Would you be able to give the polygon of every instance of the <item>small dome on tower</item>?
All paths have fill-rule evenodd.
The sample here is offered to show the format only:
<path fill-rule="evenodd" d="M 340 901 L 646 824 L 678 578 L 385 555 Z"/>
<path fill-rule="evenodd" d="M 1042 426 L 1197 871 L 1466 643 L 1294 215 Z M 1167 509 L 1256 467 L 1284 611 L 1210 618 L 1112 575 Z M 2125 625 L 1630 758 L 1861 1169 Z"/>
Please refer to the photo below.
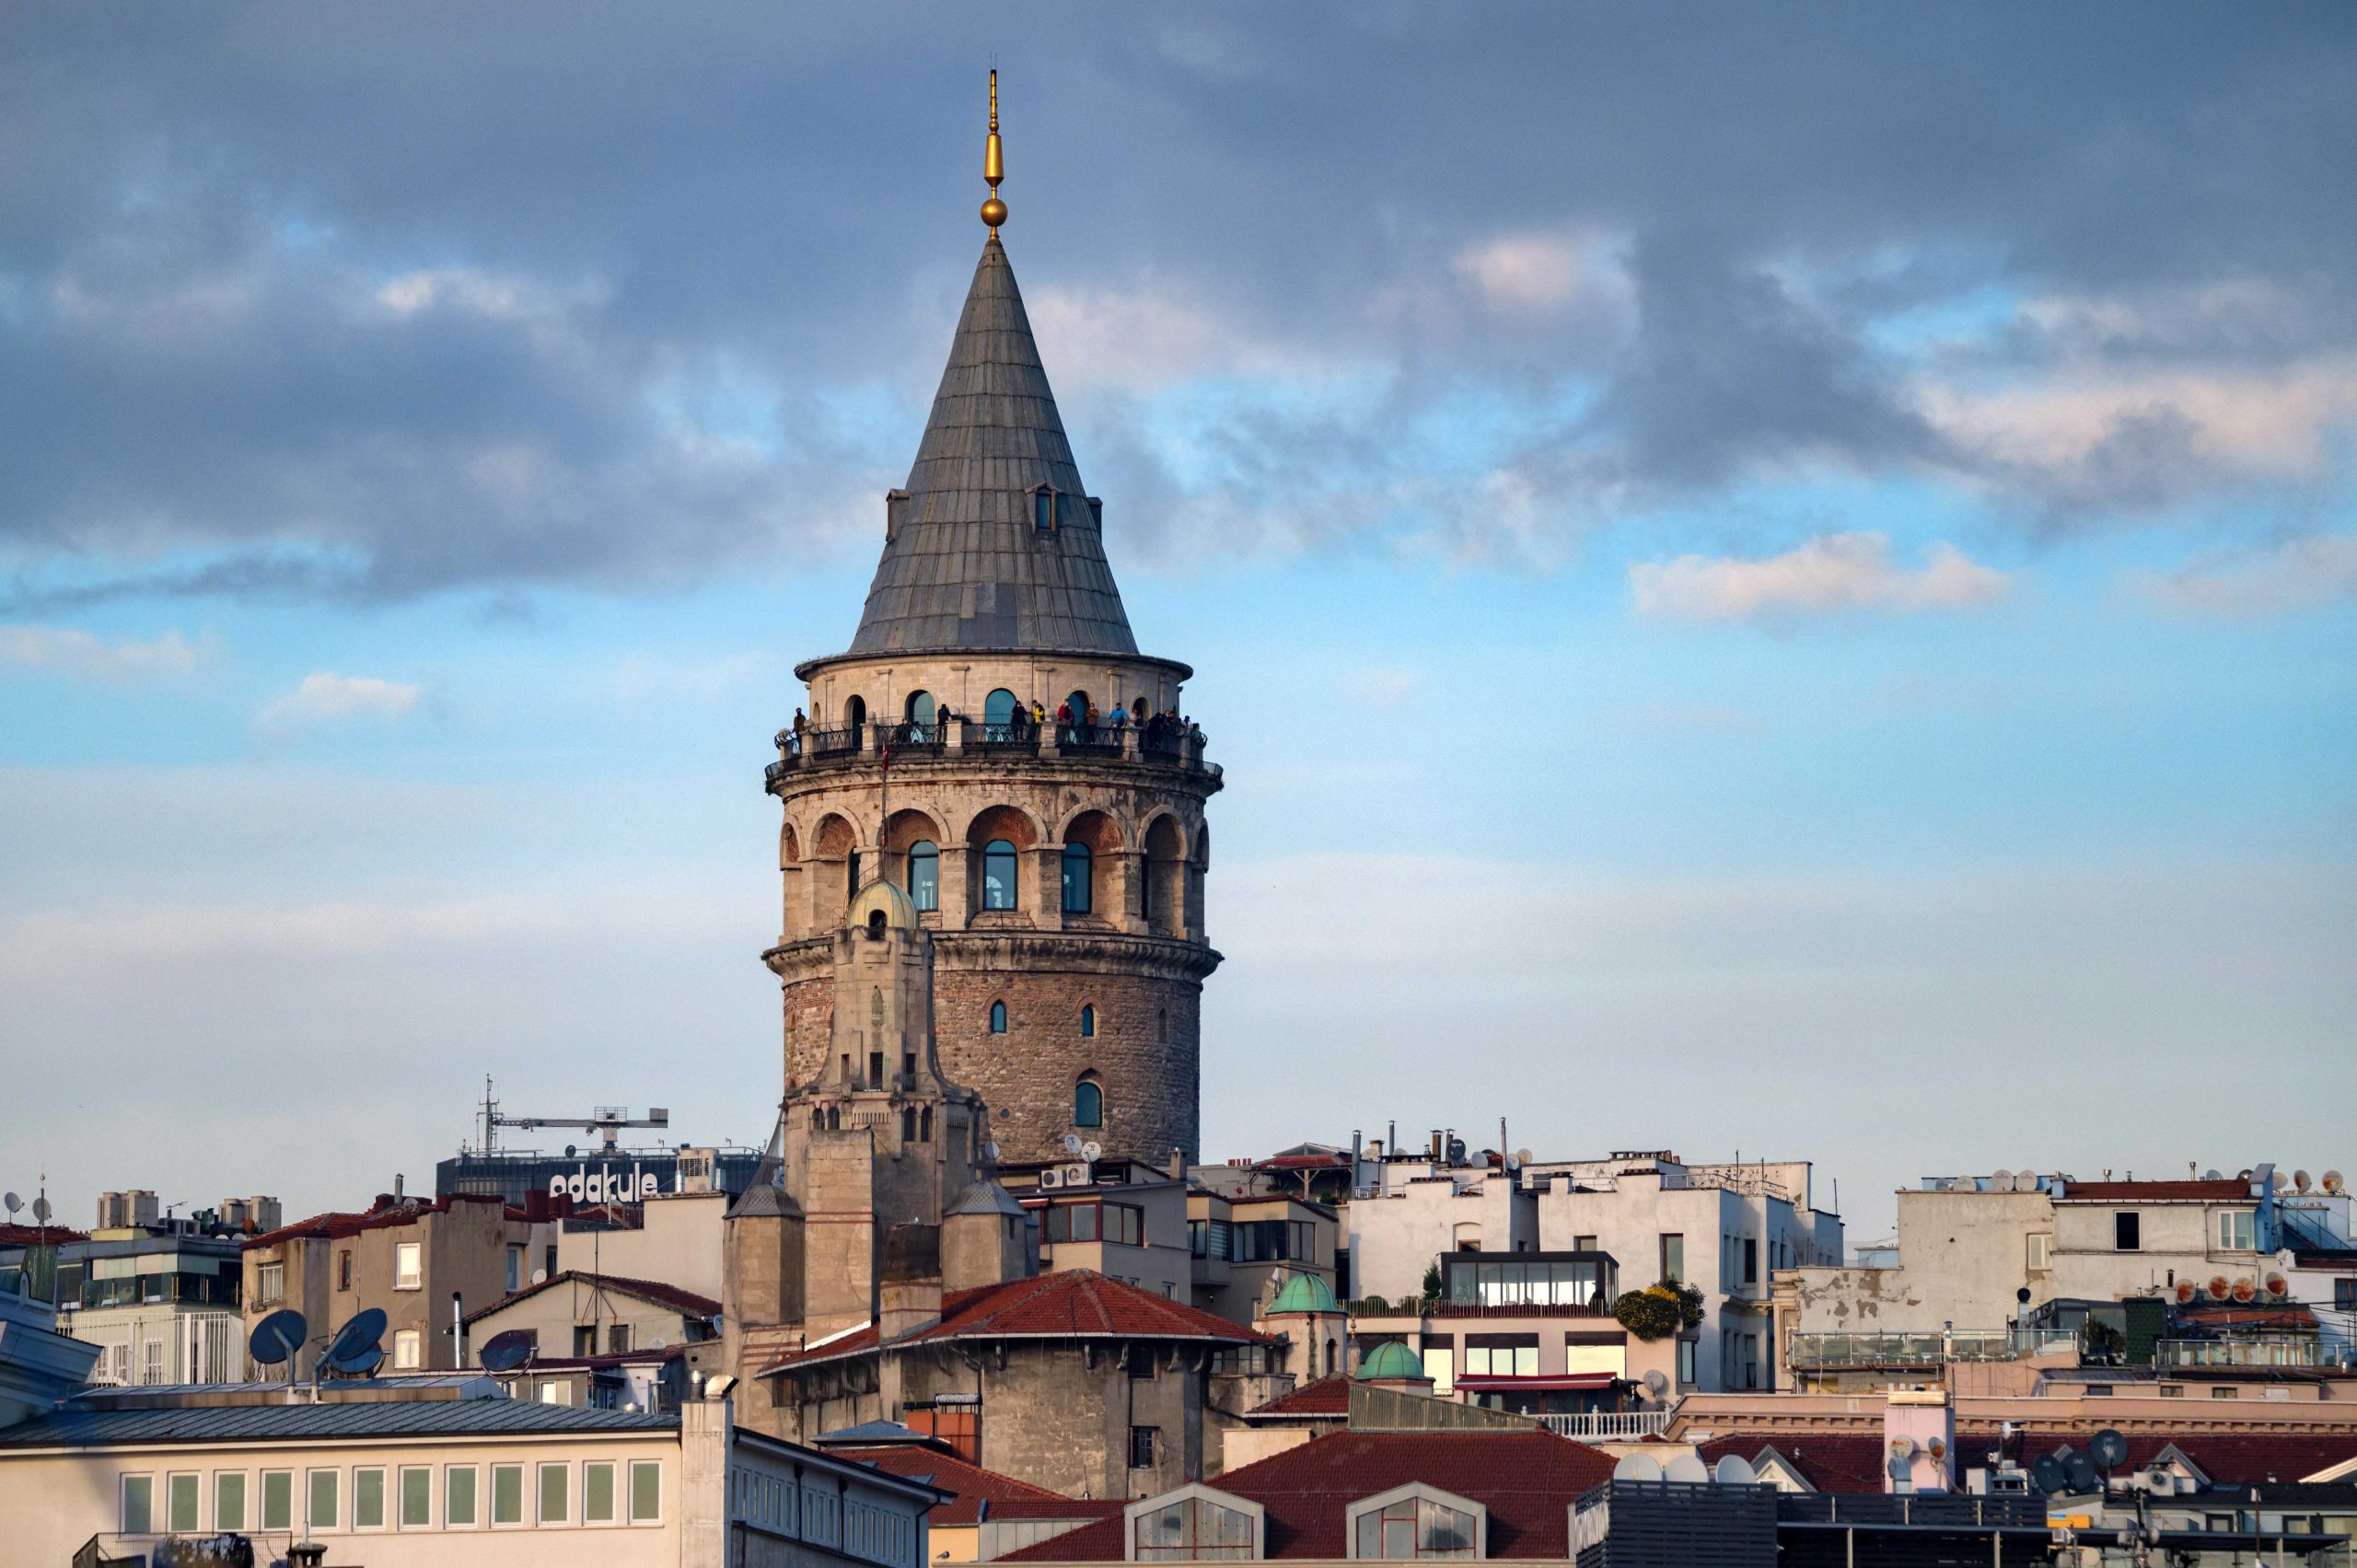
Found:
<path fill-rule="evenodd" d="M 915 907 L 905 892 L 890 881 L 879 877 L 867 883 L 850 902 L 845 914 L 844 925 L 855 929 L 873 926 L 880 914 L 884 927 L 914 931 L 920 924 Z"/>
<path fill-rule="evenodd" d="M 1425 1381 L 1428 1376 L 1415 1353 L 1398 1342 L 1387 1342 L 1377 1346 L 1364 1358 L 1355 1376 L 1359 1381 Z"/>
<path fill-rule="evenodd" d="M 1267 1314 L 1271 1317 L 1289 1314 L 1306 1315 L 1341 1315 L 1341 1311 L 1330 1288 L 1322 1277 L 1314 1273 L 1295 1273 L 1283 1285 Z"/>

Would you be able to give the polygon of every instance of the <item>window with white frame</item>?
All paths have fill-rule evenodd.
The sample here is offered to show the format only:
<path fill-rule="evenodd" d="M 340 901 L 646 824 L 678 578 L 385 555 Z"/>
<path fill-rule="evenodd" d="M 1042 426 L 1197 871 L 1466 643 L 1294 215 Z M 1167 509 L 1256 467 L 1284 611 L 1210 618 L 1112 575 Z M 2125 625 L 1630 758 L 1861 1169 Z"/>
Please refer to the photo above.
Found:
<path fill-rule="evenodd" d="M 1125 1511 L 1125 1560 L 1135 1562 L 1247 1561 L 1261 1557 L 1263 1513 L 1261 1504 L 1196 1483 L 1130 1504 Z"/>
<path fill-rule="evenodd" d="M 570 1503 L 570 1466 L 564 1462 L 541 1463 L 538 1468 L 537 1507 L 537 1521 L 543 1525 L 569 1523 L 571 1518 Z"/>
<path fill-rule="evenodd" d="M 661 1468 L 658 1460 L 633 1460 L 629 1469 L 629 1521 L 634 1524 L 658 1522 L 661 1516 Z"/>
<path fill-rule="evenodd" d="M 1411 1483 L 1351 1504 L 1345 1536 L 1349 1556 L 1354 1560 L 1474 1559 L 1485 1556 L 1486 1511 L 1479 1504 L 1421 1483 Z"/>
<path fill-rule="evenodd" d="M 492 1466 L 491 1483 L 491 1523 L 494 1526 L 521 1526 L 524 1522 L 524 1467 L 518 1463 Z"/>
<path fill-rule="evenodd" d="M 286 1531 L 294 1527 L 294 1473 L 290 1470 L 262 1471 L 261 1478 L 261 1528 L 266 1531 Z"/>
<path fill-rule="evenodd" d="M 401 1290 L 414 1290 L 422 1288 L 422 1263 L 423 1243 L 415 1241 L 396 1242 L 394 1288 Z"/>
<path fill-rule="evenodd" d="M 613 1461 L 590 1461 L 583 1465 L 583 1520 L 586 1525 L 610 1524 L 616 1521 L 615 1467 Z"/>
<path fill-rule="evenodd" d="M 154 1498 L 155 1478 L 151 1475 L 133 1474 L 121 1477 L 119 1516 L 120 1533 L 126 1535 L 143 1535 L 154 1532 Z"/>
<path fill-rule="evenodd" d="M 310 1470 L 307 1477 L 307 1522 L 313 1530 L 339 1528 L 341 1472 L 332 1469 Z"/>
<path fill-rule="evenodd" d="M 371 1530 L 384 1528 L 386 1524 L 386 1470 L 381 1467 L 361 1467 L 353 1471 L 353 1526 L 354 1529 Z"/>
<path fill-rule="evenodd" d="M 422 1334 L 419 1330 L 401 1330 L 395 1333 L 393 1364 L 396 1369 L 416 1369 L 423 1366 Z"/>
<path fill-rule="evenodd" d="M 247 1474 L 238 1470 L 224 1470 L 214 1473 L 214 1516 L 212 1527 L 217 1532 L 242 1533 L 247 1529 Z"/>
<path fill-rule="evenodd" d="M 2219 1249 L 2229 1251 L 2252 1251 L 2255 1248 L 2255 1214 L 2253 1210 L 2220 1210 L 2216 1214 L 2216 1244 Z"/>
<path fill-rule="evenodd" d="M 399 1523 L 402 1529 L 430 1528 L 432 1521 L 431 1489 L 431 1469 L 426 1467 L 403 1467 L 399 1473 Z"/>
<path fill-rule="evenodd" d="M 194 1472 L 179 1472 L 167 1477 L 166 1527 L 174 1534 L 190 1534 L 199 1530 L 202 1478 Z"/>
<path fill-rule="evenodd" d="M 444 1504 L 443 1517 L 446 1527 L 473 1527 L 478 1522 L 477 1503 L 478 1468 L 468 1464 L 446 1467 L 444 1481 Z"/>
<path fill-rule="evenodd" d="M 2034 1272 L 2050 1269 L 2053 1240 L 2052 1233 L 2029 1233 L 2026 1237 L 2026 1261 L 2027 1269 Z"/>

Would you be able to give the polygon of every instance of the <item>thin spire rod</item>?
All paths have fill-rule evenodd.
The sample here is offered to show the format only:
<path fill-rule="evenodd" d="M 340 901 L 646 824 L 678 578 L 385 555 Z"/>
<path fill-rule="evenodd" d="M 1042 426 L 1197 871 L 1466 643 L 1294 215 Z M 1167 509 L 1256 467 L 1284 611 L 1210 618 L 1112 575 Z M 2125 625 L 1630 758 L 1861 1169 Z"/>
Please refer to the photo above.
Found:
<path fill-rule="evenodd" d="M 981 208 L 981 220 L 994 232 L 1005 220 L 1008 209 L 997 192 L 1004 176 L 1003 146 L 999 128 L 997 92 L 997 71 L 993 68 L 990 73 L 989 101 L 989 127 L 986 144 L 984 178 L 992 192 Z"/>

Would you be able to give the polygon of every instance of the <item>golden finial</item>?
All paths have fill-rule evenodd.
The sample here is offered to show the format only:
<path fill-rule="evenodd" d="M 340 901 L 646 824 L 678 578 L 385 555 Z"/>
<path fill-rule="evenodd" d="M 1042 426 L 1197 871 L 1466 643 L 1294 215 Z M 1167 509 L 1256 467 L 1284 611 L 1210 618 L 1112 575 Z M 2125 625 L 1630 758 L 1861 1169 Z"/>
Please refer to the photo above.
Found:
<path fill-rule="evenodd" d="M 990 110 L 984 176 L 992 192 L 981 208 L 981 217 L 993 232 L 1006 220 L 1007 207 L 998 194 L 998 188 L 1004 177 L 1003 151 L 998 122 L 996 70 L 990 72 Z"/>

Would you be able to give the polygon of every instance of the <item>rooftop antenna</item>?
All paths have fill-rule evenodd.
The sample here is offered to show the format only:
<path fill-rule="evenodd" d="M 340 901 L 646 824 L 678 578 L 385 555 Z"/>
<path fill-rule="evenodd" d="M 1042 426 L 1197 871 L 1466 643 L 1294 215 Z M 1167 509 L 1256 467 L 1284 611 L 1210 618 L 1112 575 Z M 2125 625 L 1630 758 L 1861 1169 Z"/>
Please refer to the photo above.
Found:
<path fill-rule="evenodd" d="M 257 1366 L 270 1366 L 289 1361 L 308 1340 L 308 1323 L 300 1312 L 293 1309 L 282 1309 L 270 1314 L 256 1324 L 249 1338 L 249 1356 Z M 290 1381 L 294 1371 L 290 1365 Z"/>
<path fill-rule="evenodd" d="M 980 215 L 995 238 L 996 231 L 1007 217 L 1007 209 L 998 192 L 1004 177 L 1003 145 L 999 130 L 997 94 L 997 72 L 994 68 L 990 71 L 989 106 L 989 130 L 986 144 L 984 178 L 992 192 L 981 207 Z"/>

